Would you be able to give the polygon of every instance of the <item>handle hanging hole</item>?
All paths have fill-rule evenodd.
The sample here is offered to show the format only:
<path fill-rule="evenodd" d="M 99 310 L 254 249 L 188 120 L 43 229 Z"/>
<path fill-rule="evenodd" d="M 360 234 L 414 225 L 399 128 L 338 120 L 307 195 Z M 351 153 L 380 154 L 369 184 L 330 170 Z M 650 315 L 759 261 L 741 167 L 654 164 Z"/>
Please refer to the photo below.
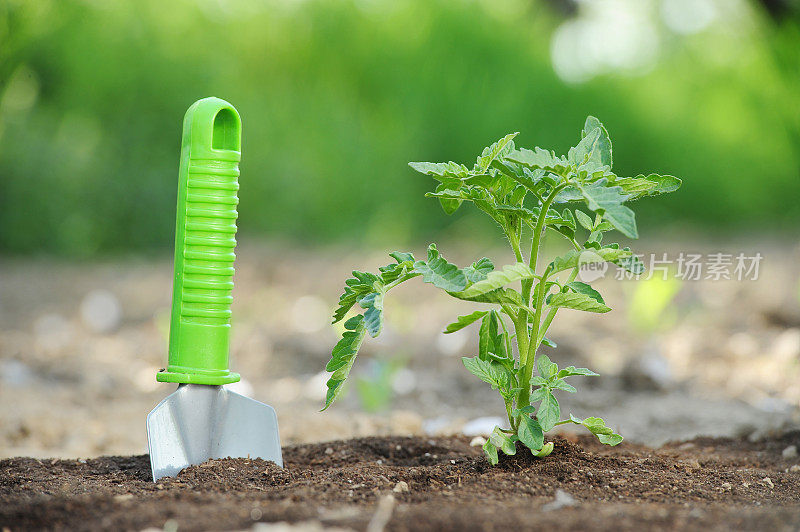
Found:
<path fill-rule="evenodd" d="M 225 108 L 219 111 L 214 118 L 213 129 L 212 148 L 218 150 L 223 150 L 240 151 L 239 128 L 237 117 L 231 109 Z"/>

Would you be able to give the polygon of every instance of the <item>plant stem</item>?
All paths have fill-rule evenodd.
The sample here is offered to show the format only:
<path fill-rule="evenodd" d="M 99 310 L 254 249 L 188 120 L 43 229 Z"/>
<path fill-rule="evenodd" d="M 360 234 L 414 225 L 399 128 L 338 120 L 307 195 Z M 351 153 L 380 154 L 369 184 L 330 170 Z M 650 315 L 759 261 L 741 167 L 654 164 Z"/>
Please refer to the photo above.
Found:
<path fill-rule="evenodd" d="M 546 316 L 537 336 L 537 341 L 540 345 L 544 337 L 558 310 L 558 307 L 554 308 L 551 308 Z M 574 281 L 577 275 L 578 271 L 578 266 L 573 271 L 565 284 L 565 285 L 570 283 Z M 566 286 L 560 291 L 565 292 L 566 290 Z"/>
<path fill-rule="evenodd" d="M 531 251 L 529 257 L 529 267 L 535 270 L 537 263 L 541 238 L 544 230 L 547 211 L 554 201 L 556 196 L 566 185 L 561 185 L 553 188 L 551 192 L 542 204 L 540 211 L 540 215 L 534 228 L 531 246 Z M 522 296 L 526 306 L 530 305 L 530 297 L 533 284 L 533 280 L 523 281 L 523 291 Z"/>
<path fill-rule="evenodd" d="M 520 362 L 521 378 L 519 383 L 521 388 L 518 396 L 517 407 L 521 408 L 530 405 L 530 381 L 539 343 L 538 339 L 548 271 L 546 269 L 539 282 L 541 288 L 534 311 L 533 322 L 533 329 L 530 335 L 527 334 L 527 315 L 524 323 L 525 335 L 528 336 L 527 349 L 520 351 Z M 545 227 L 546 214 L 555 199 L 556 195 L 567 186 L 562 184 L 554 187 L 541 205 L 539 217 L 533 231 L 529 261 L 529 267 L 535 270 L 537 263 L 540 244 Z M 523 301 L 526 307 L 530 307 L 530 300 L 533 280 L 523 281 Z M 520 316 L 524 315 L 521 310 Z"/>
<path fill-rule="evenodd" d="M 524 262 L 524 258 L 521 251 L 520 242 L 520 235 L 513 232 L 512 233 L 506 232 L 506 235 L 512 247 L 517 262 Z"/>
<path fill-rule="evenodd" d="M 518 408 L 522 408 L 530 404 L 530 383 L 539 343 L 538 339 L 544 301 L 549 274 L 546 269 L 539 283 L 540 288 L 537 293 L 537 299 L 532 329 L 527 351 L 525 365 L 521 368 L 522 372 L 522 377 L 520 381 L 520 390 L 517 403 Z"/>
<path fill-rule="evenodd" d="M 412 272 L 404 275 L 400 277 L 394 281 L 384 286 L 384 292 L 387 292 L 394 287 L 402 283 L 415 277 L 421 276 L 421 274 Z"/>
<path fill-rule="evenodd" d="M 527 328 L 527 310 L 521 310 L 512 320 L 515 330 L 519 355 L 519 360 L 520 368 L 525 365 L 525 357 L 527 356 L 527 352 L 529 339 L 529 334 Z"/>

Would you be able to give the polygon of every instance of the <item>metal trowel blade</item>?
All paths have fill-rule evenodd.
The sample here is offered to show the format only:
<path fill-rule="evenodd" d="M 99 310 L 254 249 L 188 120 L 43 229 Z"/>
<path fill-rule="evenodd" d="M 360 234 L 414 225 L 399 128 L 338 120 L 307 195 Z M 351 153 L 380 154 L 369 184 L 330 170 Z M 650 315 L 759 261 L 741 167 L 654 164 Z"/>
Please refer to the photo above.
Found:
<path fill-rule="evenodd" d="M 154 481 L 166 476 L 174 476 L 188 466 L 202 463 L 209 459 L 227 458 L 261 458 L 283 466 L 276 412 L 272 407 L 217 386 L 190 384 L 181 384 L 176 391 L 164 399 L 148 414 L 146 424 L 151 465 Z"/>

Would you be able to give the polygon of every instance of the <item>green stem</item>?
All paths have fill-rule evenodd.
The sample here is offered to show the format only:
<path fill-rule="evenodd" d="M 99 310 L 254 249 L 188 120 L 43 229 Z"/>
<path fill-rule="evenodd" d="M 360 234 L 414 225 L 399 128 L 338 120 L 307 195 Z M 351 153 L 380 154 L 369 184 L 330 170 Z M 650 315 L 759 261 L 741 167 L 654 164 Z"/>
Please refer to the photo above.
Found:
<path fill-rule="evenodd" d="M 556 196 L 567 185 L 561 185 L 553 188 L 549 195 L 542 204 L 540 211 L 540 215 L 534 228 L 531 246 L 531 251 L 529 257 L 529 267 L 535 270 L 537 263 L 541 237 L 542 237 L 545 225 L 546 214 L 549 208 L 552 204 Z M 527 307 L 530 303 L 530 297 L 533 284 L 533 280 L 523 281 L 523 300 Z"/>
<path fill-rule="evenodd" d="M 512 415 L 512 405 L 510 401 L 505 401 L 505 404 L 507 415 L 511 429 L 512 429 L 513 433 L 516 433 L 518 427 Z"/>
<path fill-rule="evenodd" d="M 392 288 L 406 281 L 416 277 L 421 276 L 421 274 L 417 273 L 410 273 L 400 277 L 394 281 L 384 286 L 384 292 L 388 292 Z"/>
<path fill-rule="evenodd" d="M 514 326 L 519 354 L 519 360 L 520 368 L 524 366 L 525 362 L 524 358 L 527 356 L 527 352 L 529 337 L 527 327 L 527 310 L 521 310 L 516 316 L 511 319 Z"/>
<path fill-rule="evenodd" d="M 517 403 L 518 408 L 522 408 L 530 404 L 530 382 L 536 357 L 536 353 L 540 342 L 538 341 L 540 325 L 542 317 L 542 312 L 546 291 L 546 285 L 549 274 L 546 269 L 538 285 L 542 287 L 538 291 L 532 330 L 525 359 L 525 365 L 521 368 L 522 372 L 522 377 L 520 381 L 520 390 Z"/>
<path fill-rule="evenodd" d="M 524 262 L 524 258 L 521 251 L 519 234 L 511 233 L 506 232 L 506 235 L 511 245 L 515 255 L 517 262 Z"/>
<path fill-rule="evenodd" d="M 517 403 L 518 409 L 530 405 L 530 380 L 532 376 L 533 368 L 539 343 L 539 329 L 542 317 L 542 309 L 544 301 L 546 282 L 549 274 L 546 269 L 539 282 L 542 288 L 539 292 L 538 300 L 534 310 L 533 323 L 533 329 L 528 339 L 527 349 L 520 352 L 520 369 L 521 373 L 520 386 Z M 540 244 L 545 227 L 546 214 L 558 193 L 567 186 L 564 184 L 559 186 L 555 186 L 541 205 L 539 217 L 533 231 L 529 261 L 529 268 L 536 269 Z M 526 307 L 530 307 L 530 300 L 533 280 L 523 282 L 523 301 Z M 527 336 L 527 315 L 524 324 Z"/>
<path fill-rule="evenodd" d="M 558 306 L 550 309 L 544 320 L 537 337 L 537 343 L 541 344 L 542 341 L 558 310 Z M 573 269 L 573 270 L 565 285 L 570 283 L 574 281 L 577 275 L 578 271 L 578 267 Z M 560 292 L 566 292 L 566 286 L 564 286 Z"/>

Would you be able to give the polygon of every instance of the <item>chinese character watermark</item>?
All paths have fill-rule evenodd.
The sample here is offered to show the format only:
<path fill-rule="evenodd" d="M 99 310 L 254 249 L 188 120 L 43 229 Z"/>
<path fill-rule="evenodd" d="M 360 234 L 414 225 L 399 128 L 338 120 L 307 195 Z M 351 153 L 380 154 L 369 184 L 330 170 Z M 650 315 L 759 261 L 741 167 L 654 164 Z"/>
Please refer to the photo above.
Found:
<path fill-rule="evenodd" d="M 666 253 L 644 255 L 640 254 L 616 263 L 618 267 L 615 273 L 615 280 L 647 280 L 655 278 L 666 280 L 671 277 L 685 281 L 699 281 L 703 280 L 718 281 L 730 280 L 741 281 L 758 281 L 763 255 L 759 252 L 749 255 L 743 252 L 737 254 L 717 252 L 707 254 L 683 252 L 671 257 Z M 581 262 L 580 277 L 587 282 L 604 276 L 607 271 L 596 264 L 589 266 L 592 257 L 586 257 L 586 265 Z M 589 279 L 584 278 L 584 273 Z"/>

